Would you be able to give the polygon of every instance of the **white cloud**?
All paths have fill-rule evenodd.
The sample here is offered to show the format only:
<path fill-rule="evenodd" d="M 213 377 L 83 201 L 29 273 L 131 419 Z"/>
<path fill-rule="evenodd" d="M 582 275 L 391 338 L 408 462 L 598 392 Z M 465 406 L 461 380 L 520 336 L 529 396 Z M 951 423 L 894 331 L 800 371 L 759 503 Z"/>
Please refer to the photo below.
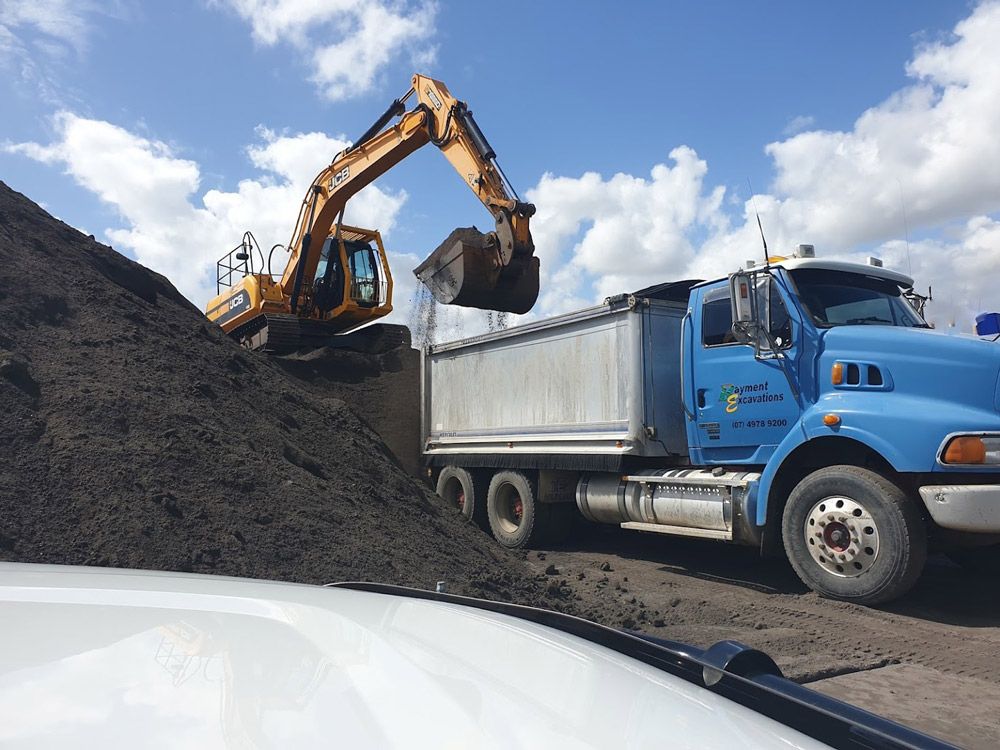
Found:
<path fill-rule="evenodd" d="M 793 135 L 812 127 L 815 123 L 815 117 L 810 115 L 799 115 L 792 118 L 788 123 L 783 130 L 783 134 L 787 136 Z"/>
<path fill-rule="evenodd" d="M 390 62 L 404 52 L 409 52 L 413 61 L 425 66 L 433 63 L 435 49 L 428 42 L 435 32 L 436 4 L 433 0 L 421 0 L 411 3 L 400 0 L 221 0 L 251 26 L 252 36 L 258 43 L 268 46 L 286 43 L 298 50 L 312 67 L 311 79 L 329 100 L 342 100 L 363 94 L 377 86 L 380 74 Z"/>
<path fill-rule="evenodd" d="M 200 308 L 215 292 L 215 261 L 239 242 L 245 229 L 252 230 L 266 253 L 274 243 L 288 243 L 305 190 L 321 167 L 347 144 L 346 140 L 315 132 L 280 137 L 268 129 L 259 129 L 260 142 L 247 149 L 248 158 L 260 173 L 239 182 L 235 191 L 210 189 L 198 199 L 200 168 L 195 162 L 178 157 L 166 144 L 141 137 L 113 124 L 64 112 L 54 118 L 56 138 L 49 146 L 35 143 L 5 144 L 3 150 L 64 168 L 67 174 L 120 213 L 124 227 L 106 229 L 105 236 L 117 249 L 129 251 L 141 263 L 165 275 Z M 345 214 L 345 221 L 390 233 L 407 194 L 369 186 L 352 199 Z M 286 256 L 278 252 L 275 257 L 275 273 L 283 269 Z"/>
<path fill-rule="evenodd" d="M 533 235 L 544 272 L 539 312 L 555 312 L 625 289 L 644 287 L 650 278 L 669 278 L 695 254 L 690 233 L 714 227 L 725 190 L 717 188 L 705 195 L 702 185 L 708 167 L 691 148 L 678 147 L 669 154 L 674 166 L 655 164 L 648 180 L 620 173 L 607 180 L 592 172 L 577 179 L 545 175 L 527 197 L 539 207 L 533 226 Z M 570 249 L 566 245 L 580 237 Z"/>
<path fill-rule="evenodd" d="M 928 309 L 956 317 L 960 328 L 979 301 L 995 306 L 991 281 L 1000 265 L 1000 232 L 994 215 L 1000 211 L 1000 69 L 1000 1 L 981 2 L 947 40 L 919 47 L 905 70 L 914 82 L 860 115 L 850 131 L 810 130 L 766 146 L 776 172 L 769 194 L 755 196 L 772 252 L 788 252 L 801 242 L 811 242 L 825 255 L 882 253 L 906 271 L 904 217 L 913 236 L 938 239 L 913 242 L 909 254 L 920 286 L 934 285 L 936 302 Z M 545 273 L 540 311 L 557 312 L 660 280 L 721 275 L 762 252 L 752 203 L 744 199 L 742 215 L 732 216 L 724 206 L 725 187 L 706 186 L 707 164 L 683 145 L 669 152 L 673 164 L 656 164 L 647 180 L 622 173 L 607 179 L 591 172 L 575 178 L 545 174 L 529 195 L 539 208 L 533 229 Z"/>
<path fill-rule="evenodd" d="M 89 0 L 0 0 L 0 70 L 28 96 L 55 104 L 61 97 L 58 70 L 75 60 L 81 59 L 88 50 L 96 19 L 100 17 L 118 17 L 123 14 L 120 0 L 110 0 L 100 3 Z"/>
<path fill-rule="evenodd" d="M 920 227 L 995 210 L 1000 206 L 1000 140 L 996 136 L 1000 122 L 1000 58 L 995 45 L 1000 36 L 1000 3 L 987 1 L 957 25 L 952 39 L 920 48 L 906 69 L 915 82 L 861 115 L 850 132 L 812 131 L 766 147 L 776 166 L 775 192 L 783 198 L 782 214 L 785 221 L 841 245 L 877 241 L 901 231 L 901 197 L 910 222 Z"/>
<path fill-rule="evenodd" d="M 35 52 L 40 52 L 49 57 L 62 57 L 69 51 L 81 56 L 86 51 L 93 27 L 94 16 L 117 16 L 121 11 L 118 1 L 99 3 L 88 0 L 0 0 L 0 57 L 30 55 Z"/>

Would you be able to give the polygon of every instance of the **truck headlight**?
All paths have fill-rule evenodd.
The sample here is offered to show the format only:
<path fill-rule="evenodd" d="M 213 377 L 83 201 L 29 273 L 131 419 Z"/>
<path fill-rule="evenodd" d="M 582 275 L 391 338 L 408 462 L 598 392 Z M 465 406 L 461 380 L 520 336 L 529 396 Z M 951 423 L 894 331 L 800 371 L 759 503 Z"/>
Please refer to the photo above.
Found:
<path fill-rule="evenodd" d="M 941 462 L 945 464 L 968 465 L 983 465 L 1000 464 L 1000 435 L 959 435 L 948 440 L 943 449 L 940 456 Z"/>

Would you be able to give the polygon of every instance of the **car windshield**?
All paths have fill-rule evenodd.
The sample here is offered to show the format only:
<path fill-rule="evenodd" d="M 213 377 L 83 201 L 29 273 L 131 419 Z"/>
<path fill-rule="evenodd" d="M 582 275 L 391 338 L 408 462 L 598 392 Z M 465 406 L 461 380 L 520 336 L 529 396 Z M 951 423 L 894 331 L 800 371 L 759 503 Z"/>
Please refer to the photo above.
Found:
<path fill-rule="evenodd" d="M 910 327 L 928 327 L 902 294 L 900 287 L 890 280 L 857 273 L 816 269 L 799 269 L 791 271 L 791 275 L 798 289 L 800 298 L 817 325 L 824 327 L 843 325 L 880 325 Z"/>

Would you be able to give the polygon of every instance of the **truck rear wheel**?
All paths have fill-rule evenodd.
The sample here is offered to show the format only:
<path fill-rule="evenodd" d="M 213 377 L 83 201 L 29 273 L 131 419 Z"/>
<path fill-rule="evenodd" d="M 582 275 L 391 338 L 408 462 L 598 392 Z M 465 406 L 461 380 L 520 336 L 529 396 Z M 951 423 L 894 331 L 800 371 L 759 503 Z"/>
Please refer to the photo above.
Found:
<path fill-rule="evenodd" d="M 495 474 L 490 482 L 487 498 L 487 512 L 490 528 L 495 539 L 502 545 L 509 548 L 519 548 L 528 547 L 538 543 L 545 531 L 549 508 L 541 503 L 537 502 L 534 484 L 523 473 L 515 471 L 502 471 Z"/>
<path fill-rule="evenodd" d="M 459 509 L 466 518 L 485 528 L 486 520 L 486 506 L 487 484 L 480 472 L 455 466 L 445 466 L 439 475 L 436 487 L 436 493 L 448 504 Z"/>
<path fill-rule="evenodd" d="M 812 589 L 823 596 L 868 605 L 883 603 L 903 595 L 913 586 L 922 571 L 926 557 L 926 529 L 915 504 L 909 500 L 901 489 L 881 475 L 859 467 L 842 465 L 824 468 L 809 474 L 792 491 L 783 513 L 782 534 L 786 553 L 798 576 Z"/>

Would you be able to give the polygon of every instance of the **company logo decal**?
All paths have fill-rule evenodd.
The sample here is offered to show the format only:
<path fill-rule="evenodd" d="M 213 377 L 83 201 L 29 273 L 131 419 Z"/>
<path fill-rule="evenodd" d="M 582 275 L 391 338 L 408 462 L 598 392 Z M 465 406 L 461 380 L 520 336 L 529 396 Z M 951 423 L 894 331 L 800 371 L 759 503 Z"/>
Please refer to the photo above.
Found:
<path fill-rule="evenodd" d="M 759 404 L 783 401 L 786 395 L 782 392 L 771 392 L 767 381 L 742 385 L 728 384 L 721 384 L 719 401 L 726 404 L 725 411 L 730 414 L 735 413 L 741 404 Z"/>
<path fill-rule="evenodd" d="M 725 409 L 727 413 L 733 413 L 738 410 L 740 393 L 734 384 L 722 384 L 719 401 L 727 403 Z"/>

